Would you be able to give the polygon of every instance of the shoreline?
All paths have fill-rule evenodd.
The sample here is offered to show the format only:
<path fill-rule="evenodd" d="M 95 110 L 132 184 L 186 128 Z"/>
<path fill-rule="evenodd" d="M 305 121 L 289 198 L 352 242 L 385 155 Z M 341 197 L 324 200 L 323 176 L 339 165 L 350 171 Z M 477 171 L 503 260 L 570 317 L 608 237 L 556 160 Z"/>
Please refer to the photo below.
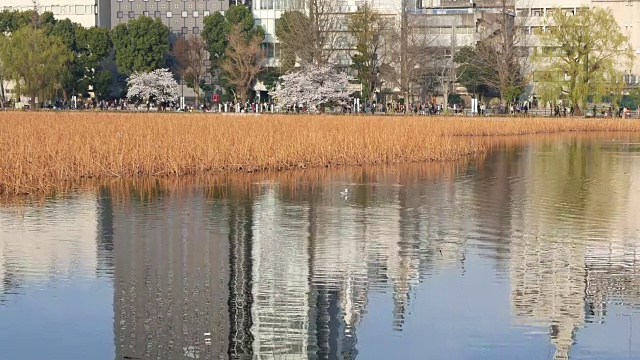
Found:
<path fill-rule="evenodd" d="M 185 176 L 204 176 L 228 173 L 244 173 L 344 166 L 385 165 L 450 161 L 485 153 L 492 139 L 509 136 L 587 132 L 640 132 L 640 121 L 616 119 L 480 118 L 363 116 L 299 115 L 226 116 L 206 113 L 192 114 L 187 117 L 173 114 L 149 113 L 140 114 L 51 112 L 3 112 L 0 116 L 0 196 L 7 197 L 19 195 L 42 194 L 71 188 L 84 180 L 159 178 L 177 178 Z"/>

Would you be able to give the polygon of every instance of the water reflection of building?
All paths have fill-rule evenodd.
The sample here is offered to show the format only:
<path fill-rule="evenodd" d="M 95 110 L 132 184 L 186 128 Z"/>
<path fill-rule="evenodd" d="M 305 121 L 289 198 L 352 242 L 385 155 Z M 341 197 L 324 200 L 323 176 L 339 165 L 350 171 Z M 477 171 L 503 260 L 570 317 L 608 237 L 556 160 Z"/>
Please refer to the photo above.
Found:
<path fill-rule="evenodd" d="M 254 356 L 261 359 L 307 359 L 307 349 L 309 342 L 309 262 L 308 216 L 304 207 L 292 205 L 285 206 L 277 200 L 274 189 L 267 189 L 263 195 L 256 199 L 253 206 L 252 284 L 253 300 L 252 312 L 253 324 L 252 331 L 254 338 Z"/>
<path fill-rule="evenodd" d="M 585 291 L 585 271 L 584 267 L 585 247 L 565 234 L 567 242 L 545 237 L 525 236 L 512 242 L 510 278 L 511 286 L 511 303 L 516 322 L 539 325 L 545 325 L 550 324 L 550 337 L 556 348 L 555 359 L 568 359 L 575 332 L 585 319 L 584 304 L 583 300 Z"/>
<path fill-rule="evenodd" d="M 113 263 L 112 259 L 113 247 L 114 225 L 113 214 L 113 200 L 111 197 L 111 193 L 108 189 L 103 187 L 99 190 L 97 202 L 98 207 L 97 228 L 97 239 L 96 243 L 97 247 L 97 260 L 98 258 L 97 270 L 99 274 L 105 272 L 109 273 L 113 271 Z"/>
<path fill-rule="evenodd" d="M 253 305 L 253 261 L 252 257 L 253 239 L 253 213 L 252 204 L 248 200 L 243 202 L 232 199 L 228 203 L 229 211 L 228 219 L 229 227 L 229 294 L 228 304 L 229 308 L 229 336 L 228 353 L 231 359 L 245 359 L 253 357 L 253 345 L 254 337 L 252 333 L 253 319 L 252 309 Z"/>
<path fill-rule="evenodd" d="M 548 326 L 550 339 L 556 349 L 554 359 L 568 359 L 578 329 L 591 321 L 602 321 L 606 311 L 606 304 L 614 298 L 619 298 L 622 302 L 640 298 L 637 293 L 638 281 L 633 277 L 638 271 L 637 236 L 634 232 L 639 223 L 632 198 L 640 195 L 629 191 L 640 178 L 628 176 L 628 164 L 618 156 L 604 152 L 593 155 L 600 149 L 589 142 L 568 138 L 554 143 L 554 147 L 537 144 L 524 150 L 527 161 L 521 174 L 526 181 L 521 183 L 522 197 L 519 201 L 510 201 L 510 206 L 517 205 L 511 216 L 513 232 L 510 237 L 510 274 L 512 311 L 516 322 L 529 325 Z M 619 200 L 629 198 L 629 204 Z M 624 219 L 618 214 L 628 214 Z"/>
<path fill-rule="evenodd" d="M 227 306 L 228 294 L 228 269 L 229 249 L 225 232 L 227 224 L 218 217 L 226 212 L 223 208 L 210 207 L 202 195 L 187 193 L 180 196 L 167 196 L 150 203 L 133 200 L 117 207 L 113 220 L 114 227 L 113 252 L 114 274 L 114 325 L 117 360 L 125 356 L 162 359 L 217 358 L 226 353 L 229 339 L 229 326 Z"/>
<path fill-rule="evenodd" d="M 48 201 L 41 206 L 26 207 L 20 210 L 12 209 L 3 209 L 0 213 L 0 301 L 5 293 L 12 293 L 23 284 L 28 283 L 48 282 L 53 278 L 68 278 L 76 276 L 91 277 L 95 275 L 97 264 L 95 226 L 97 212 L 95 200 L 89 196 L 79 196 L 70 201 Z"/>

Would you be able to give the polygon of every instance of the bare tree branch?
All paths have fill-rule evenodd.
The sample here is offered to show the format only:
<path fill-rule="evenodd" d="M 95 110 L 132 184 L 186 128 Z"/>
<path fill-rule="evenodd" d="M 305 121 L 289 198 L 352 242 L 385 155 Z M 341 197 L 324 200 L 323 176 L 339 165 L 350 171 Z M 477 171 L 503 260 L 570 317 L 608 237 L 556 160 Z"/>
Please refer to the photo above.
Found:
<path fill-rule="evenodd" d="M 242 103 L 247 100 L 248 90 L 256 77 L 262 69 L 262 64 L 265 57 L 265 53 L 261 46 L 262 40 L 262 36 L 257 34 L 250 39 L 246 39 L 246 35 L 242 32 L 240 26 L 236 25 L 228 36 L 228 46 L 226 50 L 226 58 L 223 62 L 221 67 L 228 82 L 234 86 L 236 91 L 236 95 Z"/>

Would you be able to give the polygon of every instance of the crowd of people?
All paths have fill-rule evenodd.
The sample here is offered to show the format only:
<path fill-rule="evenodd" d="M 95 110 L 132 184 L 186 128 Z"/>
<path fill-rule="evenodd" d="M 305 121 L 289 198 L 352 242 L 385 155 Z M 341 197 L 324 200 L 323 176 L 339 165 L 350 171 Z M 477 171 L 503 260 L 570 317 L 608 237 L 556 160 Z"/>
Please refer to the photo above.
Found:
<path fill-rule="evenodd" d="M 528 102 L 515 103 L 505 107 L 502 103 L 488 105 L 483 102 L 479 103 L 475 113 L 463 104 L 457 103 L 445 105 L 441 103 L 431 102 L 425 103 L 421 102 L 405 104 L 398 101 L 357 105 L 352 102 L 334 106 L 328 106 L 321 109 L 300 104 L 279 108 L 272 102 L 216 102 L 196 104 L 188 104 L 176 102 L 169 102 L 157 104 L 149 102 L 134 102 L 124 98 L 111 99 L 96 101 L 95 99 L 58 101 L 39 104 L 36 109 L 63 110 L 137 111 L 204 112 L 231 113 L 275 113 L 302 114 L 319 112 L 345 114 L 373 114 L 441 115 L 445 114 L 491 116 L 503 115 L 520 116 L 541 116 L 566 117 L 575 115 L 573 107 L 556 104 L 546 109 L 534 107 Z M 633 111 L 625 107 L 614 108 L 610 105 L 592 105 L 582 111 L 588 117 L 612 117 L 625 118 L 640 117 L 640 108 Z M 9 108 L 15 108 L 15 104 L 8 102 L 4 102 L 5 110 Z M 31 110 L 30 105 L 24 104 L 23 110 Z"/>

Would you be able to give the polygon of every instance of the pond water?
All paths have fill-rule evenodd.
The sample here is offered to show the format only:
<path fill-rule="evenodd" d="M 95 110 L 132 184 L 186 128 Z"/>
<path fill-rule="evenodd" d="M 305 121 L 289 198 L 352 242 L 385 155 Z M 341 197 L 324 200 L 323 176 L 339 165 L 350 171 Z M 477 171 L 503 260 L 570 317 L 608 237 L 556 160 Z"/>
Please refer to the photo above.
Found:
<path fill-rule="evenodd" d="M 640 143 L 630 135 L 617 140 L 609 136 L 565 136 L 496 143 L 484 157 L 455 163 L 348 169 L 221 178 L 214 183 L 190 184 L 139 183 L 106 185 L 95 191 L 78 191 L 44 200 L 0 206 L 0 359 L 303 359 L 640 359 Z"/>

